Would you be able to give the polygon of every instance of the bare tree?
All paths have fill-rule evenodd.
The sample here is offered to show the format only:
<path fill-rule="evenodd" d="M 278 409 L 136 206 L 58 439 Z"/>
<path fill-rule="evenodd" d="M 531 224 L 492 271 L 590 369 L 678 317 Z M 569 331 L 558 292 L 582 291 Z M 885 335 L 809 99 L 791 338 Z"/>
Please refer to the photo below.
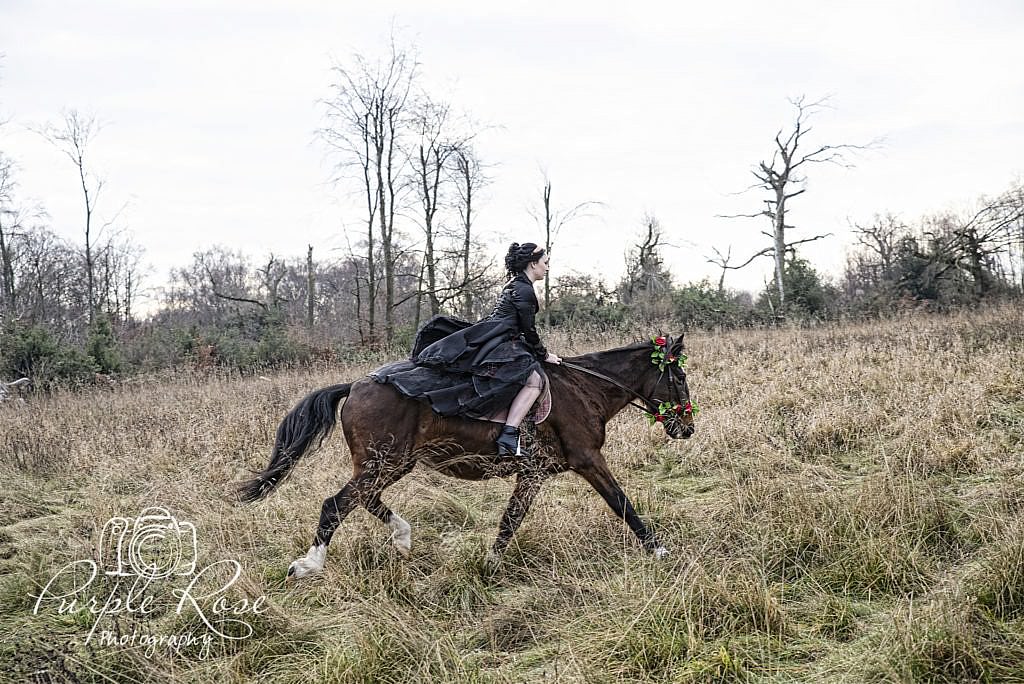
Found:
<path fill-rule="evenodd" d="M 439 235 L 438 214 L 443 198 L 442 189 L 452 178 L 450 168 L 459 148 L 467 141 L 468 136 L 462 136 L 456 132 L 449 104 L 432 101 L 428 95 L 422 93 L 415 105 L 414 121 L 416 136 L 411 156 L 413 160 L 413 184 L 420 207 L 424 238 L 423 267 L 420 281 L 429 301 L 431 313 L 437 315 L 440 311 L 438 272 L 438 247 L 437 242 Z"/>
<path fill-rule="evenodd" d="M 826 99 L 807 104 L 802 96 L 789 101 L 796 109 L 795 123 L 786 135 L 780 128 L 774 139 L 775 148 L 770 161 L 762 161 L 751 171 L 757 182 L 748 188 L 767 190 L 770 196 L 764 200 L 765 208 L 758 213 L 733 215 L 727 218 L 745 217 L 749 218 L 764 217 L 771 221 L 772 232 L 761 232 L 772 241 L 771 245 L 757 252 L 741 265 L 727 268 L 742 268 L 761 256 L 772 255 L 774 262 L 774 276 L 779 298 L 777 312 L 785 316 L 785 291 L 783 279 L 786 252 L 799 245 L 829 237 L 828 233 L 798 240 L 789 240 L 786 232 L 795 228 L 787 222 L 788 202 L 806 191 L 806 177 L 803 173 L 805 165 L 828 163 L 850 168 L 846 155 L 851 151 L 865 149 L 875 144 L 863 145 L 821 145 L 808 152 L 803 151 L 804 138 L 813 130 L 808 124 L 811 117 L 826 105 Z"/>
<path fill-rule="evenodd" d="M 871 223 L 866 225 L 853 224 L 853 229 L 858 243 L 877 259 L 881 273 L 877 276 L 883 279 L 888 277 L 893 268 L 897 245 L 900 239 L 909 233 L 909 227 L 897 217 L 890 213 L 884 216 L 876 215 Z"/>
<path fill-rule="evenodd" d="M 705 258 L 707 262 L 718 266 L 722 269 L 717 286 L 718 295 L 724 293 L 724 281 L 727 270 L 737 267 L 730 266 L 730 262 L 732 257 L 732 245 L 727 248 L 726 254 L 723 255 L 717 247 L 712 247 L 712 251 L 714 252 L 714 256 Z"/>
<path fill-rule="evenodd" d="M 281 305 L 287 301 L 280 293 L 280 284 L 287 274 L 286 264 L 271 253 L 263 266 L 257 267 L 250 278 L 248 259 L 239 253 L 233 254 L 218 248 L 206 252 L 195 255 L 196 263 L 201 267 L 209 286 L 209 292 L 215 297 L 226 301 L 254 305 L 265 314 L 278 313 L 281 309 Z"/>
<path fill-rule="evenodd" d="M 437 260 L 438 266 L 438 285 L 436 292 L 440 305 L 444 307 L 456 302 L 464 306 L 467 299 L 471 302 L 481 300 L 485 293 L 493 292 L 493 288 L 501 284 L 492 275 L 493 260 L 480 256 L 484 250 L 476 239 L 470 241 L 468 268 L 468 274 L 462 269 L 466 268 L 464 245 L 454 243 L 440 252 Z M 472 308 L 464 318 L 472 319 Z"/>
<path fill-rule="evenodd" d="M 566 210 L 555 207 L 552 202 L 552 184 L 548 176 L 543 173 L 542 200 L 540 207 L 529 210 L 530 215 L 543 227 L 545 236 L 545 251 L 550 254 L 556 237 L 565 225 L 577 219 L 588 215 L 588 210 L 601 205 L 596 201 L 583 201 Z M 544 306 L 545 325 L 550 325 L 550 278 L 546 274 L 544 282 Z"/>
<path fill-rule="evenodd" d="M 131 324 L 135 305 L 141 286 L 143 273 L 142 260 L 144 250 L 125 235 L 113 234 L 99 244 L 96 254 L 97 274 L 97 307 L 105 310 L 112 315 L 112 319 L 126 324 Z"/>
<path fill-rule="evenodd" d="M 664 246 L 662 228 L 657 218 L 651 214 L 646 214 L 642 219 L 641 241 L 635 244 L 626 256 L 626 269 L 625 280 L 627 300 L 631 301 L 642 293 L 649 297 L 656 297 L 670 289 L 671 279 L 664 266 L 661 251 Z"/>
<path fill-rule="evenodd" d="M 462 244 L 461 250 L 462 264 L 462 281 L 459 288 L 462 293 L 462 316 L 467 320 L 473 318 L 473 292 L 470 285 L 481 274 L 474 275 L 471 266 L 471 250 L 473 246 L 473 227 L 476 209 L 475 202 L 481 189 L 491 182 L 474 148 L 469 143 L 463 143 L 455 151 L 455 169 L 454 173 L 458 196 L 457 208 L 460 216 Z"/>
<path fill-rule="evenodd" d="M 195 322 L 202 325 L 218 325 L 223 323 L 226 314 L 239 309 L 230 303 L 243 303 L 266 307 L 264 302 L 255 300 L 252 294 L 251 276 L 252 268 L 250 258 L 239 251 L 233 251 L 217 246 L 204 251 L 194 253 L 192 263 L 187 266 L 172 270 L 169 284 L 163 297 L 171 310 L 190 310 Z"/>
<path fill-rule="evenodd" d="M 13 246 L 11 242 L 18 223 L 18 212 L 13 205 L 13 195 L 15 184 L 13 173 L 14 163 L 0 151 L 0 284 L 2 288 L 0 294 L 9 311 L 13 314 L 16 304 L 15 285 L 13 263 Z"/>
<path fill-rule="evenodd" d="M 1000 257 L 1008 253 L 1017 238 L 1016 234 L 1024 220 L 1024 203 L 1018 202 L 1015 194 L 1012 190 L 994 199 L 982 198 L 976 210 L 969 215 L 961 216 L 950 214 L 935 217 L 936 228 L 924 232 L 927 237 L 942 243 L 951 263 L 958 263 L 970 277 L 976 299 L 984 298 L 992 292 L 996 283 L 994 271 Z"/>
<path fill-rule="evenodd" d="M 47 124 L 39 133 L 70 160 L 76 169 L 83 195 L 85 213 L 84 234 L 85 239 L 84 250 L 87 285 L 88 319 L 91 325 L 96 311 L 96 273 L 94 247 L 98 236 L 93 224 L 97 200 L 104 184 L 89 168 L 87 158 L 91 144 L 102 128 L 94 116 L 82 114 L 72 108 L 63 112 L 62 122 L 58 124 Z"/>
<path fill-rule="evenodd" d="M 84 276 L 79 249 L 38 223 L 17 215 L 14 222 L 18 229 L 9 235 L 8 247 L 14 254 L 10 277 L 14 287 L 14 296 L 17 306 L 13 313 L 17 318 L 26 317 L 34 324 L 42 325 L 73 338 L 81 333 L 81 323 L 87 313 L 82 286 Z"/>
<path fill-rule="evenodd" d="M 280 289 L 281 283 L 287 274 L 287 268 L 284 262 L 272 253 L 268 255 L 266 265 L 256 270 L 260 288 L 266 292 L 267 309 L 278 311 L 286 300 L 281 294 Z"/>
<path fill-rule="evenodd" d="M 1020 292 L 1024 295 L 1024 218 L 1016 218 L 1018 220 L 1008 222 L 1006 228 L 1007 232 L 1011 237 L 1011 245 L 1009 259 L 1011 276 Z M 1018 179 L 1004 195 L 1005 206 L 1008 212 L 1015 213 L 1020 217 L 1024 214 L 1024 181 Z"/>
<path fill-rule="evenodd" d="M 314 316 L 316 296 L 316 288 L 313 255 L 313 245 L 308 245 L 306 265 L 307 293 L 306 291 L 306 325 L 307 329 L 312 330 L 314 323 Z"/>
<path fill-rule="evenodd" d="M 404 136 L 408 118 L 407 108 L 418 65 L 412 52 L 398 48 L 392 38 L 386 58 L 372 64 L 360 55 L 354 55 L 351 64 L 334 66 L 333 96 L 324 103 L 327 109 L 328 126 L 321 130 L 321 138 L 336 152 L 339 170 L 346 174 L 354 168 L 358 170 L 367 209 L 367 248 L 369 333 L 373 338 L 377 275 L 374 222 L 378 231 L 383 261 L 385 298 L 384 307 L 386 341 L 390 341 L 394 333 L 393 311 L 395 307 L 395 265 L 398 257 L 395 244 L 395 219 L 400 201 L 401 175 L 406 161 L 402 153 L 400 139 Z"/>
<path fill-rule="evenodd" d="M 848 252 L 843 277 L 847 295 L 852 298 L 870 294 L 873 299 L 883 303 L 896 294 L 898 282 L 897 266 L 901 256 L 907 252 L 901 248 L 902 241 L 912 236 L 910 228 L 891 213 L 884 216 L 876 215 L 869 224 L 851 223 L 850 226 L 857 241 L 856 246 Z"/>
<path fill-rule="evenodd" d="M 664 238 L 664 232 L 657 218 L 649 213 L 642 217 L 642 226 L 637 235 L 637 240 L 625 254 L 625 274 L 617 289 L 620 301 L 629 306 L 631 311 L 643 320 L 650 321 L 663 319 L 668 313 L 670 306 L 668 295 L 672 287 L 672 276 L 664 264 L 662 251 L 667 245 Z"/>

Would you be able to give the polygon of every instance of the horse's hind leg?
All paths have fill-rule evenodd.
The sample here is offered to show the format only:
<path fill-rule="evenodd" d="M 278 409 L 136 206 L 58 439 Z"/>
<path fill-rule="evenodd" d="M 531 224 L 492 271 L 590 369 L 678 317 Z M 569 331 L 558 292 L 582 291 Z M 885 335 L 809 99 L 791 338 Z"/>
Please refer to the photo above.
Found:
<path fill-rule="evenodd" d="M 336 495 L 328 498 L 323 502 L 320 519 L 313 544 L 305 556 L 292 562 L 288 570 L 288 578 L 297 579 L 322 570 L 326 556 L 327 547 L 336 529 L 359 502 L 359 493 L 367 488 L 376 478 L 376 473 L 361 472 L 353 477 Z"/>
<path fill-rule="evenodd" d="M 387 507 L 382 501 L 379 492 L 372 496 L 365 506 L 368 511 L 386 525 L 392 532 L 392 542 L 402 556 L 408 557 L 411 549 L 411 526 L 403 519 Z"/>
<path fill-rule="evenodd" d="M 545 477 L 536 475 L 522 474 L 517 477 L 514 490 L 500 522 L 498 535 L 487 557 L 487 563 L 492 566 L 497 564 L 514 534 L 521 524 L 533 501 Z"/>
<path fill-rule="evenodd" d="M 381 495 L 385 489 L 395 483 L 410 472 L 415 464 L 415 460 L 407 457 L 395 463 L 390 463 L 381 469 L 379 476 L 361 502 L 368 511 L 386 525 L 392 532 L 391 538 L 396 548 L 402 556 L 407 557 L 411 549 L 411 527 L 407 522 L 387 507 L 381 500 Z"/>
<path fill-rule="evenodd" d="M 314 542 L 305 556 L 294 561 L 289 567 L 288 576 L 295 579 L 323 570 L 327 547 L 336 530 L 356 505 L 363 504 L 370 513 L 382 520 L 392 531 L 395 545 L 403 555 L 407 555 L 411 546 L 411 528 L 404 520 L 389 510 L 379 498 L 383 490 L 411 471 L 415 461 L 403 461 L 399 463 L 389 463 L 385 466 L 378 466 L 371 470 L 364 470 L 355 476 L 334 496 L 324 501 Z"/>

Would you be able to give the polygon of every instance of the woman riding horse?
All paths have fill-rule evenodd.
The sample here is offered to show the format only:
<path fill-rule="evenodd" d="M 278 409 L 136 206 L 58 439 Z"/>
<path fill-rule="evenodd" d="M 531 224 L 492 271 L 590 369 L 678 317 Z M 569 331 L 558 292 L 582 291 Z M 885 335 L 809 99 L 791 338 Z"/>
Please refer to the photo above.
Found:
<path fill-rule="evenodd" d="M 608 421 L 628 404 L 638 405 L 674 439 L 688 439 L 694 432 L 694 413 L 685 374 L 685 356 L 680 338 L 657 337 L 652 343 L 640 343 L 575 357 L 549 369 L 553 405 L 548 419 L 538 426 L 535 444 L 523 459 L 498 458 L 493 450 L 497 427 L 485 421 L 438 417 L 427 404 L 404 397 L 391 386 L 366 378 L 314 391 L 297 403 L 280 424 L 269 464 L 252 479 L 237 485 L 241 501 L 254 502 L 267 496 L 281 484 L 304 455 L 317 450 L 340 421 L 351 456 L 352 476 L 340 491 L 324 500 L 311 548 L 288 567 L 289 578 L 300 578 L 323 569 L 327 548 L 336 529 L 356 506 L 362 506 L 391 530 L 393 545 L 405 556 L 411 549 L 411 526 L 381 500 L 382 492 L 411 472 L 417 464 L 449 476 L 475 481 L 515 474 L 515 485 L 487 560 L 499 560 L 547 477 L 571 470 L 585 479 L 634 533 L 644 548 L 660 558 L 668 551 L 640 518 L 616 479 L 602 453 Z"/>
<path fill-rule="evenodd" d="M 540 362 L 558 364 L 562 359 L 546 350 L 536 330 L 535 319 L 539 306 L 533 283 L 544 278 L 549 268 L 549 257 L 543 248 L 530 242 L 522 244 L 512 243 L 504 259 L 509 280 L 500 293 L 495 308 L 489 316 L 472 325 L 449 317 L 437 316 L 422 327 L 414 345 L 412 361 L 384 367 L 373 374 L 378 381 L 392 385 L 404 396 L 428 401 L 435 412 L 444 417 L 460 416 L 505 423 L 496 441 L 499 456 L 519 454 L 518 427 L 542 392 L 546 382 Z"/>

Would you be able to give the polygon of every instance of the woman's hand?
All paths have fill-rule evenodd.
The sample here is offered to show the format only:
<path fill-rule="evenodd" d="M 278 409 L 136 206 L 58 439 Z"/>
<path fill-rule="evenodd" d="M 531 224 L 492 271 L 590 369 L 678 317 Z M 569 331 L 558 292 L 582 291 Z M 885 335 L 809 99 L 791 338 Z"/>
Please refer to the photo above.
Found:
<path fill-rule="evenodd" d="M 557 364 L 561 364 L 561 358 L 558 356 L 550 352 L 549 351 L 545 359 L 545 363 Z"/>

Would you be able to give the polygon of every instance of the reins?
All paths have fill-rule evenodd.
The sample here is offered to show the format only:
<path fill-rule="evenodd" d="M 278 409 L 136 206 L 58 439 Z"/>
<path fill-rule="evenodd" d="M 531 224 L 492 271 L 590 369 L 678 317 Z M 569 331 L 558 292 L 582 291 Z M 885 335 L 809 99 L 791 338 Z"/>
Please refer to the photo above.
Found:
<path fill-rule="evenodd" d="M 636 397 L 628 403 L 651 416 L 660 415 L 660 406 L 650 398 L 643 395 L 613 378 L 597 371 L 563 360 L 560 365 L 573 369 L 603 380 Z M 681 398 L 671 369 L 662 366 L 662 374 L 655 385 L 656 390 L 667 372 L 670 399 L 678 402 Z M 665 347 L 671 347 L 671 339 L 667 339 Z M 644 405 L 636 404 L 636 399 L 642 401 Z"/>
<path fill-rule="evenodd" d="M 637 404 L 635 400 L 631 400 L 629 404 L 649 414 L 656 414 L 658 411 L 657 406 L 652 400 L 645 396 L 626 386 L 620 382 L 604 374 L 570 362 L 562 360 L 560 365 L 582 372 L 610 383 L 632 395 L 646 404 L 645 406 Z"/>

